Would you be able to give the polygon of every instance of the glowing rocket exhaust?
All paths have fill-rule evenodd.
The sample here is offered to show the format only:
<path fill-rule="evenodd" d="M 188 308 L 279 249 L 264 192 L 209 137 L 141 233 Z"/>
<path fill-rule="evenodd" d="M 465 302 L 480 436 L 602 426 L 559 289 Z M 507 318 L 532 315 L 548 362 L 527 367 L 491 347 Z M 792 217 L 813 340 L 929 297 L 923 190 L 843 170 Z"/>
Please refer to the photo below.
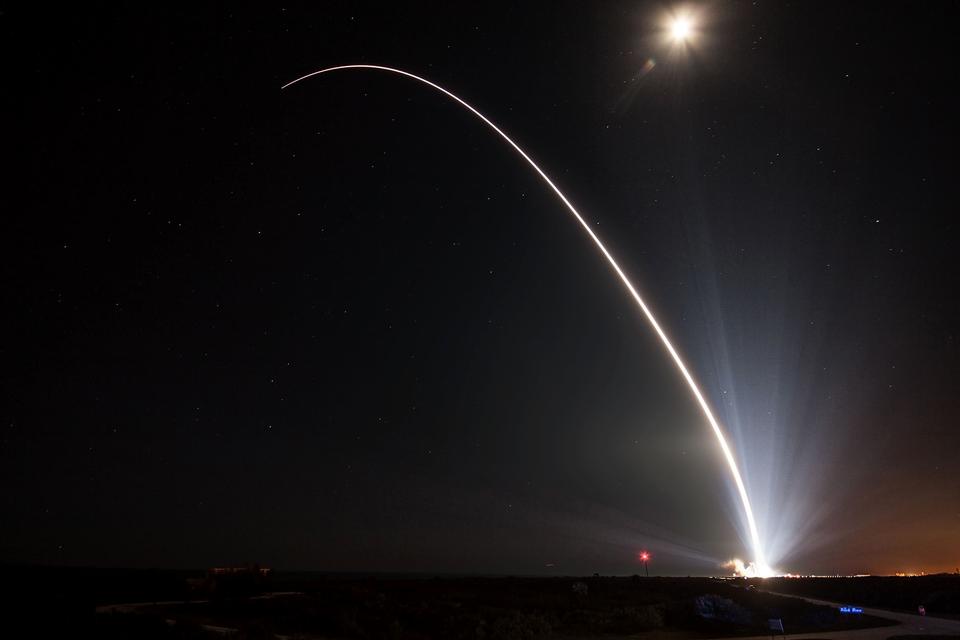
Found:
<path fill-rule="evenodd" d="M 585 220 L 563 193 L 527 153 L 496 125 L 476 109 L 453 93 L 426 79 L 399 69 L 376 65 L 354 64 L 325 68 L 303 76 L 283 85 L 284 89 L 311 77 L 330 72 L 362 69 L 389 72 L 415 80 L 440 92 L 464 107 L 500 136 L 532 167 L 555 193 L 579 223 L 607 261 L 637 304 L 656 333 L 682 375 L 700 406 L 715 435 L 729 467 L 743 505 L 753 548 L 754 565 L 758 576 L 772 575 L 764 555 L 752 508 L 738 466 L 721 428 L 714 416 L 706 400 L 686 366 L 652 313 L 631 282 L 607 249 Z"/>

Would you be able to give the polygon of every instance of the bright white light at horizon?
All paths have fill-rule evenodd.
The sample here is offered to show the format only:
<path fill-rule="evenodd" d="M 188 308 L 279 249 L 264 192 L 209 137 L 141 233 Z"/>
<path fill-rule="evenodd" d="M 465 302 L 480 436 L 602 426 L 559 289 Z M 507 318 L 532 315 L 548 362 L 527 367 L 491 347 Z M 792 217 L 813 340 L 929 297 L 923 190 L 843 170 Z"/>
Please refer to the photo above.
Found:
<path fill-rule="evenodd" d="M 690 36 L 692 32 L 692 25 L 690 19 L 686 17 L 676 17 L 671 24 L 671 34 L 674 41 L 682 42 L 687 40 Z"/>
<path fill-rule="evenodd" d="M 740 559 L 735 558 L 724 565 L 724 567 L 733 569 L 734 576 L 751 578 L 755 577 L 764 578 L 777 576 L 778 573 L 765 564 L 752 562 L 746 564 Z"/>

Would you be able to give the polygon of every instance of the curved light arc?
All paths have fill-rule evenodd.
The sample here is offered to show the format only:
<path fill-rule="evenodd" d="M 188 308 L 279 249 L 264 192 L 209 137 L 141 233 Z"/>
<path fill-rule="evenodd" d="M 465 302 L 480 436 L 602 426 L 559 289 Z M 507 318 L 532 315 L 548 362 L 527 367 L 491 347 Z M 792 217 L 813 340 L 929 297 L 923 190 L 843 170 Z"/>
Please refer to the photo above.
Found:
<path fill-rule="evenodd" d="M 756 523 L 747 492 L 735 458 L 724 434 L 709 405 L 690 372 L 664 331 L 632 283 L 611 254 L 584 218 L 556 185 L 525 151 L 494 123 L 467 102 L 448 90 L 424 78 L 403 70 L 385 66 L 364 64 L 352 64 L 325 68 L 305 75 L 283 85 L 282 90 L 309 78 L 330 72 L 361 69 L 383 71 L 407 77 L 435 89 L 461 105 L 473 114 L 508 143 L 540 176 L 559 198 L 578 222 L 605 258 L 643 313 L 647 320 L 658 336 L 688 385 L 717 439 L 738 491 L 747 521 L 753 549 L 755 566 L 763 572 L 769 572 L 764 556 Z"/>

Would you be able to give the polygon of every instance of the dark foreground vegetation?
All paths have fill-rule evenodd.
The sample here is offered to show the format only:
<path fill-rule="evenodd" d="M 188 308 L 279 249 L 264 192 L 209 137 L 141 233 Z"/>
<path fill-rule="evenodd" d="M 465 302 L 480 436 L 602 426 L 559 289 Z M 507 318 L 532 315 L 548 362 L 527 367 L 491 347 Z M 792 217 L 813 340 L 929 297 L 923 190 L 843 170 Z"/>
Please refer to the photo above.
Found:
<path fill-rule="evenodd" d="M 852 578 L 780 578 L 754 582 L 764 589 L 779 593 L 786 593 L 853 605 L 916 613 L 919 606 L 923 606 L 927 615 L 956 618 L 960 617 L 960 574 L 938 574 L 934 575 L 903 577 L 869 576 Z"/>
<path fill-rule="evenodd" d="M 451 639 L 520 640 L 641 636 L 680 639 L 767 634 L 769 618 L 782 618 L 786 633 L 809 633 L 884 625 L 885 621 L 867 616 L 847 616 L 834 609 L 749 589 L 746 582 L 704 578 L 576 577 L 554 578 L 518 578 L 355 576 L 291 573 L 272 574 L 265 584 L 220 580 L 214 589 L 198 594 L 197 585 L 206 585 L 203 572 L 169 572 L 21 569 L 15 598 L 20 604 L 5 614 L 10 625 L 26 622 L 30 637 L 169 638 L 218 638 L 212 626 L 236 639 L 272 637 L 365 639 L 388 638 L 412 640 L 436 638 Z M 136 602 L 148 604 L 96 614 L 95 606 L 113 602 Z M 252 586 L 267 593 L 251 598 Z M 15 594 L 6 594 L 8 605 Z"/>
<path fill-rule="evenodd" d="M 882 620 L 843 616 L 835 609 L 746 589 L 746 585 L 703 578 L 594 578 L 542 578 L 332 579 L 301 582 L 299 595 L 245 601 L 231 600 L 163 607 L 160 615 L 193 624 L 208 624 L 288 635 L 299 633 L 312 637 L 424 639 L 428 638 L 516 640 L 542 638 L 570 638 L 619 637 L 667 631 L 689 638 L 766 634 L 768 618 L 780 618 L 789 632 L 812 632 L 882 625 Z"/>

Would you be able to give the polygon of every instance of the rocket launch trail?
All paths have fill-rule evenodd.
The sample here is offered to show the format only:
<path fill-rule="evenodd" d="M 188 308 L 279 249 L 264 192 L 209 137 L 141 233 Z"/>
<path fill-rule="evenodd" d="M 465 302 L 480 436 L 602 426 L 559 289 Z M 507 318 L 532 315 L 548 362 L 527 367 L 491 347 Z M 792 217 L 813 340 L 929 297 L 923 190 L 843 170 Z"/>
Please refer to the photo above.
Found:
<path fill-rule="evenodd" d="M 400 69 L 376 65 L 354 64 L 326 68 L 310 73 L 283 85 L 285 89 L 312 77 L 337 71 L 370 70 L 390 73 L 406 77 L 433 88 L 464 107 L 508 143 L 533 169 L 557 196 L 577 221 L 616 274 L 655 332 L 678 369 L 700 407 L 715 436 L 725 458 L 740 497 L 751 540 L 756 575 L 771 575 L 772 571 L 767 564 L 750 501 L 734 455 L 721 428 L 708 403 L 689 370 L 637 290 L 600 239 L 566 196 L 528 154 L 494 123 L 467 102 L 448 90 L 424 78 Z"/>

